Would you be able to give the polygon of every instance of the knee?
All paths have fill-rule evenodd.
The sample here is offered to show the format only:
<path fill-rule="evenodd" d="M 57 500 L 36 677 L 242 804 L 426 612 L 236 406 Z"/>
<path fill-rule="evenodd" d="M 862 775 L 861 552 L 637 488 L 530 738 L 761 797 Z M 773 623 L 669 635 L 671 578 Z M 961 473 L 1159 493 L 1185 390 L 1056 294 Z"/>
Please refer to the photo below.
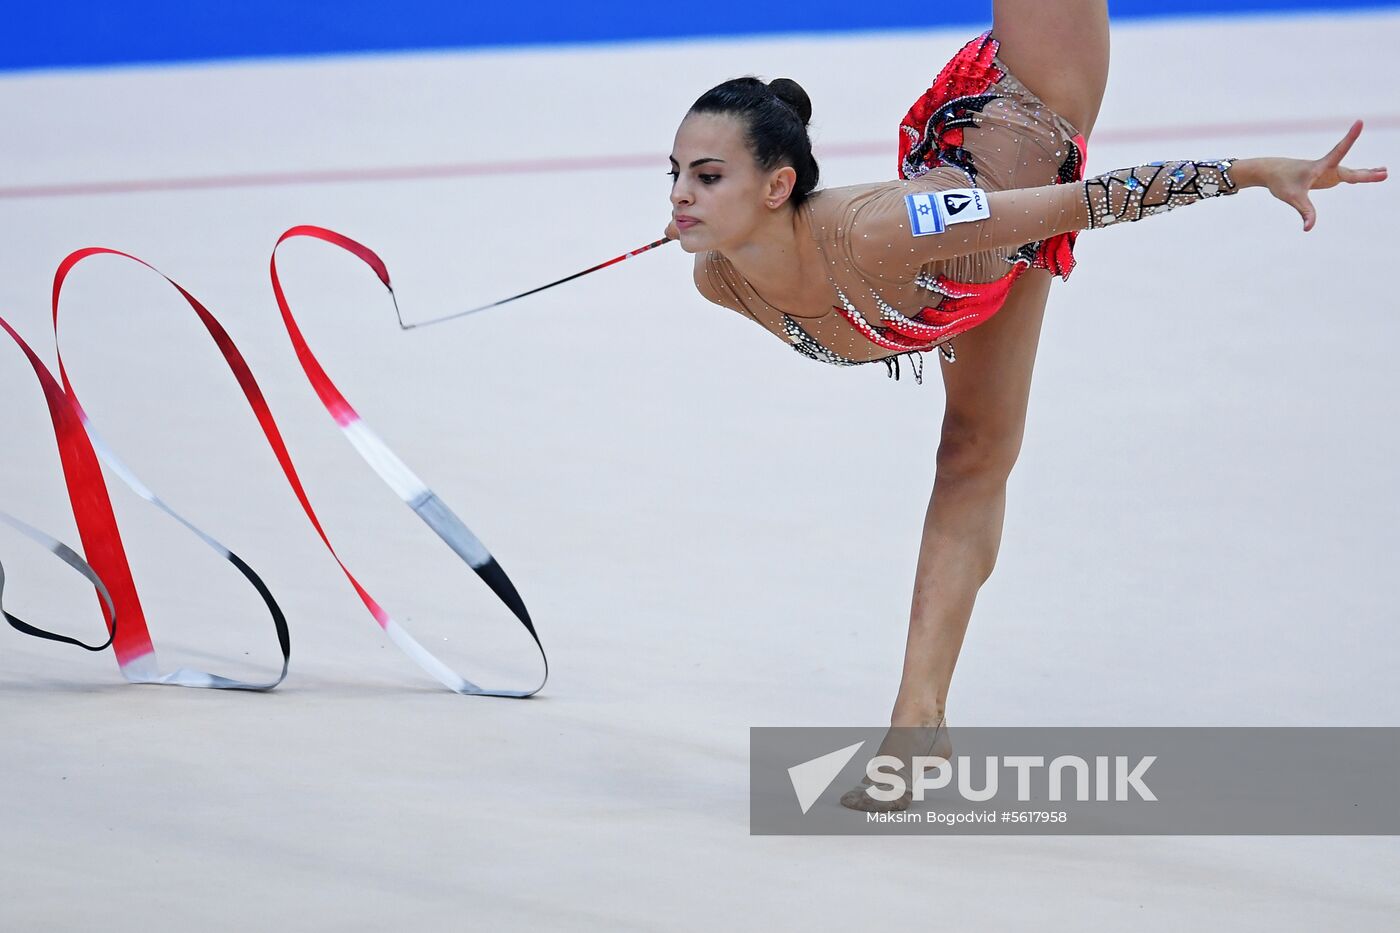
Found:
<path fill-rule="evenodd" d="M 937 479 L 944 482 L 961 481 L 982 484 L 1005 484 L 1019 455 L 1023 432 L 1020 426 L 982 424 L 950 413 L 945 419 L 936 458 Z"/>

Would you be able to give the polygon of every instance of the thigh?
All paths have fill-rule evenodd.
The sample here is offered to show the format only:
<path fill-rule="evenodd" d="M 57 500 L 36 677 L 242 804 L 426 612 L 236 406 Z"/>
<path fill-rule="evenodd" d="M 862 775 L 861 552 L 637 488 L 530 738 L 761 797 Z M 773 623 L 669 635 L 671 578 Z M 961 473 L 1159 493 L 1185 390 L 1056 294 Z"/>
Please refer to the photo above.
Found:
<path fill-rule="evenodd" d="M 1013 459 L 1023 436 L 1032 374 L 1052 275 L 1043 270 L 1027 270 L 1013 286 L 1003 307 L 987 322 L 955 338 L 956 362 L 940 362 L 946 395 L 944 435 L 972 441 L 979 446 L 998 449 Z"/>
<path fill-rule="evenodd" d="M 1097 117 L 1107 80 L 1109 61 L 1109 24 L 1106 0 L 994 0 L 993 36 L 1001 44 L 997 55 L 1020 81 L 1053 110 L 1072 124 L 1087 138 Z"/>

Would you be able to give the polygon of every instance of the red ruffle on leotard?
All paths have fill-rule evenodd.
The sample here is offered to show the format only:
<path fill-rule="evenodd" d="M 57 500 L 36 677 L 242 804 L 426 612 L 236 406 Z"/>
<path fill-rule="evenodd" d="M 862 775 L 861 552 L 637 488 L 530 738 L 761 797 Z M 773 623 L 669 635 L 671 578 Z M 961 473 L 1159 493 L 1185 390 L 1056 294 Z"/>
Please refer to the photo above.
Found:
<path fill-rule="evenodd" d="M 947 63 L 929 88 L 910 109 L 900 125 L 899 160 L 901 176 L 907 179 L 920 177 L 931 169 L 946 164 L 956 165 L 975 176 L 975 167 L 964 148 L 963 128 L 971 123 L 973 113 L 978 112 L 994 97 L 986 97 L 989 89 L 1005 75 L 994 63 L 999 45 L 987 32 L 968 43 Z"/>
<path fill-rule="evenodd" d="M 1000 44 L 986 32 L 968 43 L 947 63 L 927 91 L 913 105 L 900 124 L 899 165 L 901 177 L 912 180 L 939 166 L 952 165 L 964 170 L 975 183 L 977 172 L 976 155 L 965 147 L 964 128 L 976 125 L 975 116 L 1000 95 L 993 88 L 1007 73 L 995 63 Z M 1001 308 L 1013 283 L 1026 268 L 1042 268 L 1067 279 L 1075 264 L 1073 249 L 1077 234 L 1073 232 L 1057 235 L 1037 244 L 1010 267 L 1006 276 L 989 283 L 962 283 L 937 275 L 937 289 L 959 297 L 946 297 L 939 308 L 924 308 L 916 320 L 938 328 L 938 343 L 983 323 Z M 1082 180 L 1087 146 L 1082 134 L 1073 137 L 1074 147 L 1059 170 L 1057 184 Z"/>

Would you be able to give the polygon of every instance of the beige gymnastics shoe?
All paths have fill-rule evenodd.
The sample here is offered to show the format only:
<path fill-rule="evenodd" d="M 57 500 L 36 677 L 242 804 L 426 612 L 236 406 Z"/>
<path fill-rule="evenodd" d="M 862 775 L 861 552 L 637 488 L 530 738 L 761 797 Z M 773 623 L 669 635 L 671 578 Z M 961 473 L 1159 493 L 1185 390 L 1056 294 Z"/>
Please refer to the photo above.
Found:
<path fill-rule="evenodd" d="M 895 756 L 905 763 L 897 772 L 905 779 L 906 791 L 899 797 L 890 801 L 876 799 L 867 792 L 875 784 L 867 775 L 861 783 L 840 798 L 840 803 L 847 808 L 868 812 L 902 811 L 908 808 L 912 801 L 911 761 L 915 756 L 936 757 L 951 760 L 952 747 L 946 724 L 946 717 L 942 717 L 933 727 L 891 727 L 881 745 L 879 754 Z"/>

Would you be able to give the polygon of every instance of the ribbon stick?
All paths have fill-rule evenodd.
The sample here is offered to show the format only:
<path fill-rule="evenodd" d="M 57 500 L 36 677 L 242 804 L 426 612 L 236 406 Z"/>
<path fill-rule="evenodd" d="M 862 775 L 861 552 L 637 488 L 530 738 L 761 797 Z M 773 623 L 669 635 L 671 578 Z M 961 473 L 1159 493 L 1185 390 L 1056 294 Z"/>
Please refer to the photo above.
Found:
<path fill-rule="evenodd" d="M 500 306 L 543 291 L 600 270 L 670 242 L 672 238 L 665 237 L 576 273 L 519 294 L 485 305 L 414 323 L 405 323 L 399 311 L 396 299 L 393 301 L 401 330 L 408 330 L 436 324 Z"/>

